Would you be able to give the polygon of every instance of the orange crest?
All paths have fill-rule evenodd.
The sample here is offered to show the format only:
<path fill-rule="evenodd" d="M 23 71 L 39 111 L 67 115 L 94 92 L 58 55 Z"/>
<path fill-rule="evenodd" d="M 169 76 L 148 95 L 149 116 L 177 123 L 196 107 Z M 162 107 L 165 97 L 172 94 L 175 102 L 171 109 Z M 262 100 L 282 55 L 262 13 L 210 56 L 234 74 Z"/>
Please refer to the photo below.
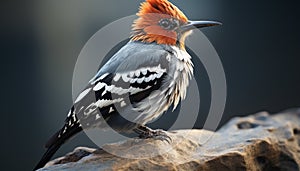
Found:
<path fill-rule="evenodd" d="M 133 23 L 133 30 L 132 41 L 140 41 L 150 43 L 155 42 L 159 44 L 176 45 L 178 37 L 177 32 L 173 30 L 167 30 L 162 28 L 158 23 L 163 19 L 174 19 L 180 23 L 184 23 L 188 22 L 187 17 L 173 4 L 166 0 L 147 0 L 141 4 L 139 12 L 136 14 L 140 17 Z"/>
<path fill-rule="evenodd" d="M 181 11 L 174 5 L 167 0 L 147 0 L 147 1 L 142 3 L 140 7 L 140 10 L 137 15 L 141 17 L 142 16 L 146 14 L 152 13 L 160 14 L 164 14 L 169 15 L 175 18 L 184 22 L 187 22 L 188 20 L 186 16 L 184 15 L 182 11 Z"/>

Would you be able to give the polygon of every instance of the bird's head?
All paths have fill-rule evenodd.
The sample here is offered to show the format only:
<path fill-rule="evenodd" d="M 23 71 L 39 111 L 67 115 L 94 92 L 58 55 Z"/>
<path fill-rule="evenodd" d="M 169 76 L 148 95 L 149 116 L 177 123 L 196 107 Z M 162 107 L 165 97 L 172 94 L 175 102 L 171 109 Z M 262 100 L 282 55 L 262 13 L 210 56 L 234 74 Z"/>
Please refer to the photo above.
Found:
<path fill-rule="evenodd" d="M 134 41 L 141 41 L 147 43 L 157 42 L 157 44 L 176 45 L 183 49 L 184 49 L 184 43 L 186 38 L 191 32 L 195 28 L 200 28 L 218 25 L 222 24 L 214 21 L 191 21 L 185 16 L 183 12 L 174 5 L 167 0 L 147 0 L 141 4 L 140 9 L 137 14 L 139 18 L 135 20 L 133 26 L 133 30 L 131 40 Z"/>

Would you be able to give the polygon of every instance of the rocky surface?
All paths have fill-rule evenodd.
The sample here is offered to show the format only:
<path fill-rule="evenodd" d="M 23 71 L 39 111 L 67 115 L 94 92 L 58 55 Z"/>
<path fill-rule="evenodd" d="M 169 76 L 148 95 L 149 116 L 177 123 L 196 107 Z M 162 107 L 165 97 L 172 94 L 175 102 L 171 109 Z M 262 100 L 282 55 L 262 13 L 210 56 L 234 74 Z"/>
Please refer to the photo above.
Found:
<path fill-rule="evenodd" d="M 222 171 L 231 170 L 236 170 L 241 171 L 246 170 L 253 171 L 257 170 L 272 171 L 282 170 L 295 171 L 300 171 L 300 109 L 288 111 L 273 115 L 263 112 L 243 118 L 234 118 L 219 130 L 215 133 L 203 130 L 180 130 L 167 133 L 173 140 L 169 145 L 166 141 L 153 140 L 149 139 L 145 140 L 136 139 L 118 143 L 105 145 L 105 149 L 113 151 L 115 155 L 109 154 L 103 150 L 99 150 L 81 147 L 63 157 L 59 158 L 48 163 L 46 167 L 39 171 L 52 171 L 56 170 L 71 171 L 84 171 L 89 170 L 93 171 L 112 170 L 192 170 L 211 171 L 218 170 Z M 154 155 L 149 158 L 141 158 L 142 155 Z M 133 159 L 132 156 L 141 155 L 139 159 Z M 120 153 L 124 154 L 126 158 L 118 157 Z"/>

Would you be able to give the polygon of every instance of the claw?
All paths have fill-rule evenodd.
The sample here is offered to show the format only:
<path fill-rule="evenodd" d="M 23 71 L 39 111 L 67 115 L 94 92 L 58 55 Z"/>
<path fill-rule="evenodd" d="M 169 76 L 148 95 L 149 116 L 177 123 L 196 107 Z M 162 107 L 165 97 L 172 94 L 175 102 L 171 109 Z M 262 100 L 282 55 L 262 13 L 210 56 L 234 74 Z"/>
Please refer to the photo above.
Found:
<path fill-rule="evenodd" d="M 166 141 L 170 144 L 172 141 L 171 137 L 167 135 L 166 131 L 162 130 L 154 130 L 154 134 L 152 138 L 157 139 L 162 141 Z"/>
<path fill-rule="evenodd" d="M 160 129 L 156 130 L 152 130 L 152 129 L 145 126 L 139 126 L 139 127 L 135 129 L 135 132 L 139 134 L 139 138 L 146 139 L 152 138 L 154 139 L 168 142 L 170 144 L 172 141 L 171 137 L 167 135 L 166 131 Z"/>

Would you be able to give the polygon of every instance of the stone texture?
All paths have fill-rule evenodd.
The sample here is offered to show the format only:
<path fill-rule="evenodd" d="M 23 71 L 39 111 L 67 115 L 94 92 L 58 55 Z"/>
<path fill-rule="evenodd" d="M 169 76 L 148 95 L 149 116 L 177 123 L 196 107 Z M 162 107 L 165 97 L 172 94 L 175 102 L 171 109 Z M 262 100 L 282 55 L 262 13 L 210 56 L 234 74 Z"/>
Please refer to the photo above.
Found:
<path fill-rule="evenodd" d="M 80 147 L 65 156 L 49 162 L 46 167 L 39 171 L 52 171 L 56 170 L 71 171 L 84 171 L 89 170 L 93 171 L 112 170 L 179 170 L 224 171 L 228 170 L 249 171 L 261 170 L 268 171 L 286 170 L 291 171 L 300 171 L 300 109 L 297 109 L 270 116 L 267 112 L 263 112 L 246 117 L 238 117 L 231 120 L 219 130 L 215 133 L 203 130 L 183 130 L 173 131 L 168 133 L 174 141 L 170 144 L 162 141 L 149 139 L 145 140 L 137 139 L 105 145 L 105 149 L 111 150 L 118 155 L 122 153 L 129 158 L 135 155 L 153 154 L 154 157 L 148 158 L 131 159 L 118 157 L 108 153 L 103 150 Z M 159 155 L 155 156 L 158 152 Z"/>

